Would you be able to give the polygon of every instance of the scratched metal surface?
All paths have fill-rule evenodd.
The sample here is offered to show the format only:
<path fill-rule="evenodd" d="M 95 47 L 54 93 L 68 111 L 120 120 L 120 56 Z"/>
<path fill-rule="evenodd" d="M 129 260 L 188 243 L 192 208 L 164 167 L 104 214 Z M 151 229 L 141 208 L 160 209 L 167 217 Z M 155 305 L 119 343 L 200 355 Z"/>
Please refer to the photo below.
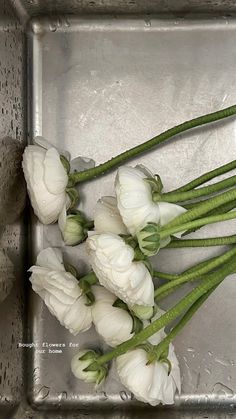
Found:
<path fill-rule="evenodd" d="M 8 1 L 0 0 L 0 120 L 0 173 L 1 177 L 0 198 L 0 224 L 0 246 L 12 261 L 15 267 L 16 279 L 10 293 L 4 301 L 0 303 L 0 418 L 11 418 L 11 412 L 15 410 L 22 399 L 24 393 L 23 362 L 23 351 L 17 348 L 17 342 L 23 340 L 24 326 L 24 287 L 23 282 L 24 276 L 25 232 L 24 224 L 22 220 L 10 225 L 6 225 L 10 217 L 12 221 L 16 207 L 6 209 L 6 204 L 17 205 L 16 190 L 10 200 L 7 198 L 9 191 L 13 191 L 9 175 L 9 171 L 15 176 L 15 168 L 20 165 L 20 155 L 15 151 L 11 154 L 12 158 L 16 158 L 18 162 L 9 160 L 9 151 L 11 147 L 11 139 L 7 138 L 2 142 L 2 137 L 12 137 L 23 144 L 26 140 L 25 135 L 25 83 L 24 78 L 25 70 L 24 63 L 25 39 L 23 30 L 12 10 Z M 1 260 L 0 278 L 2 282 L 2 273 L 6 268 Z M 7 211 L 7 221 L 2 211 Z M 22 183 L 19 184 L 23 195 Z M 10 278 L 6 278 L 7 283 Z M 6 164 L 7 159 L 9 164 Z"/>
<path fill-rule="evenodd" d="M 79 155 L 91 157 L 100 163 L 129 147 L 146 140 L 165 129 L 189 118 L 235 103 L 236 23 L 234 19 L 221 18 L 216 20 L 159 20 L 151 17 L 139 18 L 100 17 L 74 18 L 68 16 L 63 18 L 33 19 L 28 36 L 31 73 L 30 104 L 31 135 L 43 135 L 55 145 L 70 151 L 72 157 Z M 121 411 L 117 417 L 144 417 L 158 414 L 162 417 L 233 417 L 236 405 L 236 349 L 235 308 L 236 289 L 234 279 L 230 277 L 218 289 L 176 340 L 175 345 L 181 368 L 183 390 L 174 407 L 150 409 L 135 400 L 132 394 L 120 385 L 113 368 L 105 385 L 95 391 L 92 386 L 77 381 L 70 372 L 70 360 L 77 350 L 68 346 L 76 342 L 81 347 L 103 347 L 102 343 L 93 330 L 73 338 L 51 315 L 36 295 L 31 295 L 29 316 L 31 325 L 29 340 L 38 344 L 38 350 L 43 343 L 65 343 L 62 353 L 53 354 L 44 346 L 45 354 L 32 349 L 27 351 L 29 367 L 28 382 L 28 397 L 33 407 L 42 412 L 38 417 L 47 418 L 50 410 L 62 409 L 75 418 L 78 409 L 87 414 L 92 410 L 102 417 Z M 166 189 L 172 188 L 236 157 L 236 121 L 231 119 L 206 129 L 198 129 L 171 142 L 150 153 L 134 160 L 132 164 L 141 162 L 160 174 Z M 179 271 L 208 256 L 217 254 L 220 249 L 194 250 L 164 250 L 152 261 L 158 268 L 172 272 Z M 80 187 L 82 200 L 79 207 L 92 216 L 94 202 L 102 195 L 114 193 L 113 186 L 115 172 Z M 34 219 L 32 234 L 33 258 L 42 247 L 50 245 L 62 245 L 57 226 L 42 227 Z M 67 260 L 75 264 L 82 275 L 89 268 L 83 245 L 75 248 L 62 248 Z M 197 235 L 202 238 L 208 234 L 231 234 L 236 225 L 233 221 L 223 225 L 217 225 L 201 230 Z M 165 306 L 172 304 L 171 298 Z M 180 408 L 186 412 L 179 413 Z"/>
<path fill-rule="evenodd" d="M 33 16 L 55 14 L 73 14 L 78 15 L 92 13 L 112 13 L 117 14 L 150 13 L 167 14 L 173 16 L 184 17 L 188 14 L 197 14 L 195 13 L 214 15 L 222 15 L 229 16 L 236 11 L 236 0 L 180 0 L 176 1 L 170 0 L 98 0 L 93 1 L 89 0 L 67 0 L 66 2 L 62 0 L 10 0 L 18 12 L 24 20 Z"/>

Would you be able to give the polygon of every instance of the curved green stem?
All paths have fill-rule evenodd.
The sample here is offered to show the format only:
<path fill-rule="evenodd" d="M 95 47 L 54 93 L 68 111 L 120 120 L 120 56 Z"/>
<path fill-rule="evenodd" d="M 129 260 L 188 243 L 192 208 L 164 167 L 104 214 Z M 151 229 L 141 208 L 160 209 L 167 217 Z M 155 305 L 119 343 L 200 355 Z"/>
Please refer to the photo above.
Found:
<path fill-rule="evenodd" d="M 236 218 L 236 211 L 232 211 L 232 212 L 224 214 L 216 215 L 194 220 L 181 225 L 177 225 L 172 227 L 166 228 L 166 226 L 162 228 L 159 234 L 160 235 L 160 239 L 163 239 L 174 234 L 182 231 L 191 229 L 197 227 L 206 226 L 204 225 L 212 224 L 217 222 L 221 222 L 229 220 Z"/>
<path fill-rule="evenodd" d="M 171 191 L 170 192 L 170 193 L 183 192 L 189 191 L 205 183 L 214 178 L 230 171 L 236 168 L 236 160 L 234 160 L 230 162 L 211 171 L 205 173 L 199 177 L 188 183 L 178 188 Z"/>
<path fill-rule="evenodd" d="M 212 185 L 206 186 L 201 188 L 188 191 L 184 192 L 170 192 L 162 194 L 161 199 L 163 201 L 171 203 L 181 202 L 201 197 L 210 195 L 223 190 L 228 189 L 236 185 L 236 176 L 233 176 L 229 178 L 218 182 Z"/>
<path fill-rule="evenodd" d="M 236 200 L 233 200 L 226 203 L 227 204 L 222 204 L 222 205 L 212 210 L 205 214 L 206 216 L 222 214 L 230 211 L 236 207 Z M 202 228 L 200 227 L 198 228 L 192 229 L 185 231 L 182 235 L 182 237 L 194 232 L 200 228 Z M 198 203 L 195 203 L 191 206 L 193 207 L 198 205 Z M 184 206 L 185 208 L 187 207 L 185 206 Z"/>
<path fill-rule="evenodd" d="M 154 270 L 153 271 L 153 277 L 156 278 L 167 280 L 172 280 L 177 278 L 178 276 L 178 274 L 172 274 L 158 271 Z"/>
<path fill-rule="evenodd" d="M 180 124 L 172 128 L 137 146 L 126 151 L 104 163 L 100 165 L 90 169 L 80 172 L 70 174 L 70 178 L 71 182 L 75 184 L 90 180 L 95 177 L 102 175 L 107 172 L 128 160 L 140 154 L 148 151 L 154 147 L 175 136 L 181 133 L 189 130 L 193 128 L 220 120 L 236 114 L 236 105 L 202 116 L 193 119 Z"/>
<path fill-rule="evenodd" d="M 178 323 L 171 331 L 158 345 L 154 346 L 153 350 L 149 355 L 149 362 L 153 362 L 156 358 L 158 360 L 164 351 L 168 349 L 169 345 L 177 335 L 189 321 L 211 294 L 217 287 L 220 283 L 215 286 L 212 287 L 207 293 L 203 295 L 195 302 Z"/>
<path fill-rule="evenodd" d="M 193 304 L 203 295 L 209 291 L 212 287 L 218 284 L 228 275 L 232 273 L 236 270 L 236 260 L 232 264 L 228 264 L 220 269 L 216 272 L 209 275 L 208 279 L 202 283 L 189 293 L 182 299 L 171 309 L 140 332 L 127 341 L 119 345 L 114 349 L 98 358 L 96 361 L 99 366 L 125 353 L 129 350 L 134 348 L 145 341 L 150 337 L 168 324 L 174 320 Z"/>
<path fill-rule="evenodd" d="M 187 269 L 181 273 L 179 274 L 172 274 L 158 271 L 154 270 L 153 273 L 154 278 L 158 278 L 162 279 L 171 280 L 177 279 L 179 276 L 187 273 L 191 273 L 196 271 L 201 268 L 204 267 L 210 263 L 208 262 L 211 262 L 217 259 L 218 259 L 219 256 L 217 256 L 208 259 L 193 266 Z"/>
<path fill-rule="evenodd" d="M 201 247 L 220 246 L 227 245 L 236 244 L 236 235 L 229 235 L 231 236 L 215 237 L 203 239 L 174 239 L 164 248 L 178 248 L 197 247 Z"/>
<path fill-rule="evenodd" d="M 198 278 L 207 273 L 215 269 L 221 265 L 228 262 L 230 259 L 236 256 L 236 247 L 232 249 L 231 249 L 220 256 L 211 261 L 197 269 L 191 272 L 187 272 L 180 275 L 175 279 L 165 284 L 164 284 L 156 289 L 154 294 L 155 298 L 156 298 L 172 288 L 183 284 L 190 281 L 198 279 Z"/>
<path fill-rule="evenodd" d="M 223 204 L 225 204 L 236 199 L 236 188 L 232 189 L 232 190 L 225 192 L 207 200 L 206 201 L 196 205 L 196 207 L 188 210 L 184 213 L 178 216 L 168 223 L 162 228 L 168 229 L 174 226 L 178 226 L 182 224 L 190 222 L 198 219 L 202 216 L 208 213 L 214 209 L 219 207 Z M 195 227 L 193 226 L 182 230 L 186 230 Z M 224 218 L 225 214 L 221 215 L 217 215 Z M 201 226 L 201 224 L 198 225 Z"/>

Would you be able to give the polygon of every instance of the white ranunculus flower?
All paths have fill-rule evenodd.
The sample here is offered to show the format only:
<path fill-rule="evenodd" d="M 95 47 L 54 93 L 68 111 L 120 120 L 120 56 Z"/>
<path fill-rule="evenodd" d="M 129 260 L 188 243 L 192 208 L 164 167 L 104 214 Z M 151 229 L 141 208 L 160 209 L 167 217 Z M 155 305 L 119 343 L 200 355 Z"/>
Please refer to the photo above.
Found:
<path fill-rule="evenodd" d="M 70 204 L 70 199 L 66 192 L 66 188 L 68 181 L 68 175 L 61 161 L 59 152 L 54 148 L 52 147 L 47 150 L 37 145 L 28 145 L 24 152 L 22 165 L 32 206 L 36 215 L 43 224 L 50 224 L 56 222 L 65 204 L 68 208 Z"/>
<path fill-rule="evenodd" d="M 176 217 L 187 210 L 182 207 L 175 204 L 164 202 L 154 202 L 152 196 L 152 191 L 151 186 L 145 179 L 145 178 L 154 176 L 145 167 L 139 166 L 135 167 L 123 166 L 118 169 L 115 184 L 117 203 L 118 208 L 124 223 L 131 234 L 136 235 L 150 222 L 160 224 L 161 228 L 163 226 Z"/>
<path fill-rule="evenodd" d="M 118 374 L 123 385 L 125 385 L 135 395 L 138 400 L 148 403 L 154 406 L 160 404 L 173 404 L 176 390 L 181 391 L 181 384 L 179 364 L 174 351 L 174 347 L 171 343 L 169 346 L 168 358 L 171 364 L 171 371 L 168 376 L 169 366 L 165 363 L 155 361 L 149 365 L 147 365 L 147 354 L 145 350 L 140 348 L 134 349 L 120 356 L 116 359 L 116 363 Z M 157 345 L 167 336 L 163 328 L 147 339 L 153 345 Z M 156 312 L 155 316 L 149 321 L 144 321 L 144 327 L 148 326 L 163 315 L 166 312 L 155 305 Z"/>
<path fill-rule="evenodd" d="M 160 404 L 173 404 L 176 390 L 180 392 L 181 388 L 180 371 L 178 361 L 174 352 L 173 344 L 170 344 L 169 348 L 168 359 L 170 362 L 172 367 L 170 372 L 168 375 L 168 366 L 166 363 L 157 361 L 147 365 L 147 354 L 145 350 L 140 348 L 129 351 L 123 355 L 119 356 L 116 361 L 117 371 L 122 384 L 133 393 L 137 399 L 143 402 L 148 403 L 153 406 Z"/>
<path fill-rule="evenodd" d="M 100 286 L 96 285 L 92 287 L 92 291 L 95 297 L 95 302 L 92 308 L 92 314 L 93 322 L 95 326 L 96 330 L 100 336 L 102 336 L 105 342 L 112 347 L 114 347 L 130 339 L 133 335 L 132 331 L 133 327 L 133 322 L 132 318 L 128 312 L 121 308 L 117 307 L 113 307 L 114 302 L 116 301 L 117 297 L 106 289 Z"/>
<path fill-rule="evenodd" d="M 86 242 L 87 246 L 87 250 L 89 255 L 92 268 L 99 280 L 100 284 L 112 292 L 127 304 L 131 306 L 135 304 L 149 306 L 154 306 L 154 288 L 152 278 L 146 266 L 141 262 L 133 262 L 134 251 L 120 236 L 110 233 L 104 234 L 94 234 L 89 237 Z"/>
<path fill-rule="evenodd" d="M 30 278 L 33 290 L 43 299 L 49 310 L 59 321 L 62 325 L 68 329 L 72 334 L 77 335 L 78 333 L 89 329 L 92 323 L 91 307 L 86 306 L 86 297 L 82 295 L 82 291 L 76 278 L 70 273 L 65 271 L 62 258 L 62 254 L 60 250 L 55 248 L 48 248 L 41 251 L 37 258 L 36 266 L 32 266 L 29 270 L 32 274 Z"/>
<path fill-rule="evenodd" d="M 72 358 L 71 365 L 71 370 L 75 377 L 87 383 L 99 384 L 103 381 L 107 374 L 107 368 L 103 366 L 94 371 L 83 371 L 87 368 L 99 357 L 99 354 L 92 350 L 85 349 L 80 351 Z"/>
<path fill-rule="evenodd" d="M 119 211 L 117 207 L 117 201 L 115 197 L 109 196 L 105 196 L 100 199 L 95 206 L 94 215 L 94 228 L 97 233 L 104 233 L 109 232 L 107 233 L 122 234 L 128 234 L 128 231 L 121 218 Z"/>

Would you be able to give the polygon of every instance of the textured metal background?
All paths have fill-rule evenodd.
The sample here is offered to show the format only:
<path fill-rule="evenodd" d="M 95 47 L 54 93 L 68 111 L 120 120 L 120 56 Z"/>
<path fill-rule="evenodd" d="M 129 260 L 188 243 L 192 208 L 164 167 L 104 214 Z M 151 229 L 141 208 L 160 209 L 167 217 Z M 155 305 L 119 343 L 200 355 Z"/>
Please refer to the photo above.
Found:
<path fill-rule="evenodd" d="M 236 101 L 236 91 L 231 87 L 236 84 L 235 61 L 236 24 L 234 20 L 166 20 L 147 18 L 98 17 L 76 18 L 67 17 L 38 19 L 33 21 L 30 37 L 30 55 L 32 59 L 32 79 L 30 95 L 32 99 L 32 135 L 43 135 L 55 145 L 70 151 L 73 158 L 79 154 L 93 158 L 99 163 L 136 144 L 150 138 L 165 129 L 192 117 L 228 106 Z M 187 409 L 196 408 L 200 418 L 206 408 L 224 409 L 233 415 L 236 398 L 236 338 L 234 321 L 236 290 L 234 281 L 230 277 L 214 294 L 176 340 L 175 344 L 181 367 L 183 390 L 181 397 L 176 397 L 176 406 L 166 410 L 178 418 L 177 406 Z M 76 349 L 66 348 L 62 354 L 41 354 L 31 350 L 31 370 L 35 373 L 29 377 L 29 397 L 34 406 L 39 409 L 92 410 L 104 412 L 122 409 L 139 409 L 141 417 L 149 416 L 150 411 L 134 400 L 130 392 L 123 389 L 113 369 L 105 384 L 97 390 L 75 379 L 70 372 L 70 361 Z M 195 130 L 132 162 L 134 164 L 141 162 L 160 174 L 167 189 L 178 185 L 236 157 L 235 134 L 236 120 L 232 119 L 207 128 Z M 31 341 L 38 342 L 78 343 L 82 348 L 90 345 L 103 347 L 101 340 L 95 334 L 93 329 L 74 338 L 51 316 L 42 301 L 33 295 L 31 301 Z M 220 249 L 165 250 L 155 259 L 156 267 L 168 271 L 179 271 L 205 257 L 217 253 Z M 114 193 L 113 184 L 115 172 L 80 187 L 82 199 L 81 209 L 92 216 L 94 202 L 102 195 Z M 62 244 L 57 226 L 43 227 L 35 221 L 32 238 L 35 255 L 42 247 Z M 83 246 L 72 248 L 63 248 L 65 255 L 78 269 L 81 274 L 89 267 Z M 233 222 L 223 226 L 212 226 L 199 232 L 198 235 L 230 233 L 236 224 Z M 164 415 L 163 409 L 158 408 L 152 414 Z M 221 305 L 227 300 L 227 310 Z"/>
<path fill-rule="evenodd" d="M 23 222 L 18 222 L 13 225 L 4 227 L 0 227 L 0 246 L 4 248 L 15 265 L 16 275 L 16 281 L 10 294 L 0 306 L 0 417 L 10 418 L 10 411 L 16 407 L 20 402 L 24 393 L 23 388 L 24 383 L 23 376 L 23 354 L 21 350 L 17 349 L 17 343 L 23 339 L 24 288 L 23 283 L 24 276 L 23 265 L 24 261 L 25 237 Z M 14 138 L 22 142 L 26 142 L 25 133 L 25 63 L 24 34 L 21 27 L 15 17 L 8 1 L 0 0 L 0 138 L 7 136 Z M 5 177 L 2 171 L 1 176 Z"/>
<path fill-rule="evenodd" d="M 30 17 L 41 14 L 70 14 L 93 13 L 126 13 L 167 13 L 173 15 L 184 15 L 190 13 L 225 14 L 234 13 L 236 10 L 236 0 L 170 0 L 114 0 L 65 0 L 11 0 L 21 15 Z"/>
<path fill-rule="evenodd" d="M 55 144 L 69 149 L 73 156 L 80 154 L 94 157 L 98 163 L 130 146 L 147 139 L 164 129 L 188 118 L 235 103 L 236 22 L 229 18 L 236 10 L 236 1 L 227 0 L 217 1 L 132 0 L 126 1 L 97 0 L 89 1 L 0 0 L 0 136 L 10 136 L 24 143 L 26 132 L 26 62 L 25 35 L 11 7 L 10 2 L 24 22 L 36 15 L 49 15 L 44 19 L 34 19 L 28 27 L 30 74 L 33 82 L 29 91 L 29 115 L 31 135 L 43 133 Z M 27 324 L 24 314 L 26 239 L 26 226 L 21 222 L 1 229 L 0 245 L 5 248 L 17 268 L 17 279 L 13 291 L 0 307 L 0 419 L 82 419 L 89 417 L 116 419 L 160 418 L 165 419 L 228 419 L 235 417 L 236 395 L 236 382 L 235 287 L 231 277 L 219 288 L 176 341 L 176 348 L 180 360 L 183 382 L 183 394 L 176 402 L 184 409 L 152 409 L 139 405 L 116 381 L 116 377 L 112 374 L 106 386 L 95 392 L 92 387 L 81 384 L 72 377 L 68 366 L 74 350 L 66 351 L 62 360 L 61 355 L 40 356 L 32 351 L 17 349 L 17 343 L 26 340 Z M 235 157 L 235 120 L 217 124 L 217 129 L 197 130 L 189 135 L 181 136 L 180 141 L 161 147 L 158 152 L 136 160 L 145 163 L 161 174 L 167 187 L 173 187 Z M 72 341 L 84 344 L 98 341 L 93 333 L 85 333 L 83 337 L 73 338 L 58 323 L 35 295 L 31 300 L 29 315 L 31 322 L 29 339 L 37 341 Z M 165 251 L 155 260 L 160 269 L 178 270 L 207 255 L 198 249 L 186 251 Z M 81 188 L 85 210 L 91 214 L 95 198 L 112 191 L 114 173 Z M 60 243 L 56 226 L 42 229 L 35 222 L 33 248 L 35 253 L 43 246 Z M 87 264 L 82 247 L 72 250 L 64 249 L 65 255 L 84 272 Z M 230 233 L 236 224 L 232 222 L 226 227 L 212 227 L 207 231 L 215 234 Z M 223 16 L 218 20 L 196 20 L 182 19 L 197 14 Z M 122 18 L 121 14 L 134 15 L 146 14 L 144 18 Z M 104 14 L 117 14 L 117 19 L 95 17 Z M 81 19 L 70 16 L 89 13 L 94 16 Z M 165 14 L 165 19 L 155 20 L 152 14 Z M 218 249 L 209 249 L 207 254 L 216 254 Z M 32 410 L 26 399 L 38 410 Z M 60 408 L 65 412 L 51 412 Z M 26 361 L 23 369 L 23 354 Z"/>

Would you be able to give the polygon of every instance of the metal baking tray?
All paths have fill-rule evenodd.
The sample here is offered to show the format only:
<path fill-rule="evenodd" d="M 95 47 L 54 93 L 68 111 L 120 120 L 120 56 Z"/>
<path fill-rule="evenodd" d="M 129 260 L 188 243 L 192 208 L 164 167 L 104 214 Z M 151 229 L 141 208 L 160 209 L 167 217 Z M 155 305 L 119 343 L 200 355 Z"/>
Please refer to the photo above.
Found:
<path fill-rule="evenodd" d="M 64 13 L 62 3 L 48 4 L 46 14 L 30 18 L 26 29 L 28 60 L 28 122 L 29 142 L 36 135 L 43 135 L 57 147 L 68 150 L 73 158 L 79 155 L 93 158 L 98 164 L 180 122 L 236 103 L 236 48 L 236 21 L 225 6 L 225 13 L 221 10 L 222 2 L 216 4 L 216 13 L 196 16 L 190 6 L 189 14 L 179 11 L 168 14 L 160 14 L 158 9 L 146 15 L 138 2 L 137 9 L 128 2 L 126 15 L 124 2 L 119 15 L 119 1 L 113 15 L 101 2 L 85 9 L 89 14 L 75 13 L 78 9 L 70 9 L 74 14 Z M 84 417 L 135 418 L 225 418 L 236 417 L 236 376 L 235 277 L 231 276 L 218 288 L 174 342 L 182 373 L 182 395 L 177 397 L 175 406 L 152 408 L 136 401 L 133 395 L 120 384 L 113 368 L 107 380 L 98 390 L 75 379 L 70 372 L 70 360 L 79 348 L 90 346 L 105 348 L 93 329 L 75 338 L 60 325 L 37 296 L 30 292 L 27 320 L 24 327 L 26 334 L 19 339 L 39 344 L 36 349 L 24 349 L 25 365 L 23 375 L 19 374 L 26 386 L 16 418 L 80 418 Z M 157 149 L 133 160 L 130 164 L 143 163 L 161 176 L 166 189 L 174 188 L 209 170 L 236 158 L 236 121 L 232 118 L 208 127 L 197 129 L 168 142 Z M 177 272 L 209 256 L 218 254 L 223 249 L 163 249 L 153 262 L 161 270 Z M 115 171 L 80 187 L 81 201 L 80 208 L 92 217 L 93 205 L 100 196 L 114 194 L 113 184 Z M 57 226 L 41 226 L 34 217 L 30 231 L 30 254 L 28 263 L 32 263 L 39 250 L 50 245 L 63 246 Z M 82 275 L 90 267 L 83 246 L 71 248 L 62 247 L 65 258 L 77 267 Z M 236 223 L 233 221 L 205 228 L 196 233 L 197 237 L 232 233 Z M 19 11 L 24 7 L 24 20 L 31 3 L 21 1 Z M 32 7 L 32 15 L 39 15 L 43 1 Z M 63 349 L 51 347 L 52 343 L 65 344 Z M 174 299 L 170 298 L 165 302 L 164 309 L 172 304 Z M 170 1 L 167 9 L 160 12 L 170 12 Z M 213 2 L 209 7 L 214 10 Z M 50 15 L 53 11 L 60 14 Z"/>

